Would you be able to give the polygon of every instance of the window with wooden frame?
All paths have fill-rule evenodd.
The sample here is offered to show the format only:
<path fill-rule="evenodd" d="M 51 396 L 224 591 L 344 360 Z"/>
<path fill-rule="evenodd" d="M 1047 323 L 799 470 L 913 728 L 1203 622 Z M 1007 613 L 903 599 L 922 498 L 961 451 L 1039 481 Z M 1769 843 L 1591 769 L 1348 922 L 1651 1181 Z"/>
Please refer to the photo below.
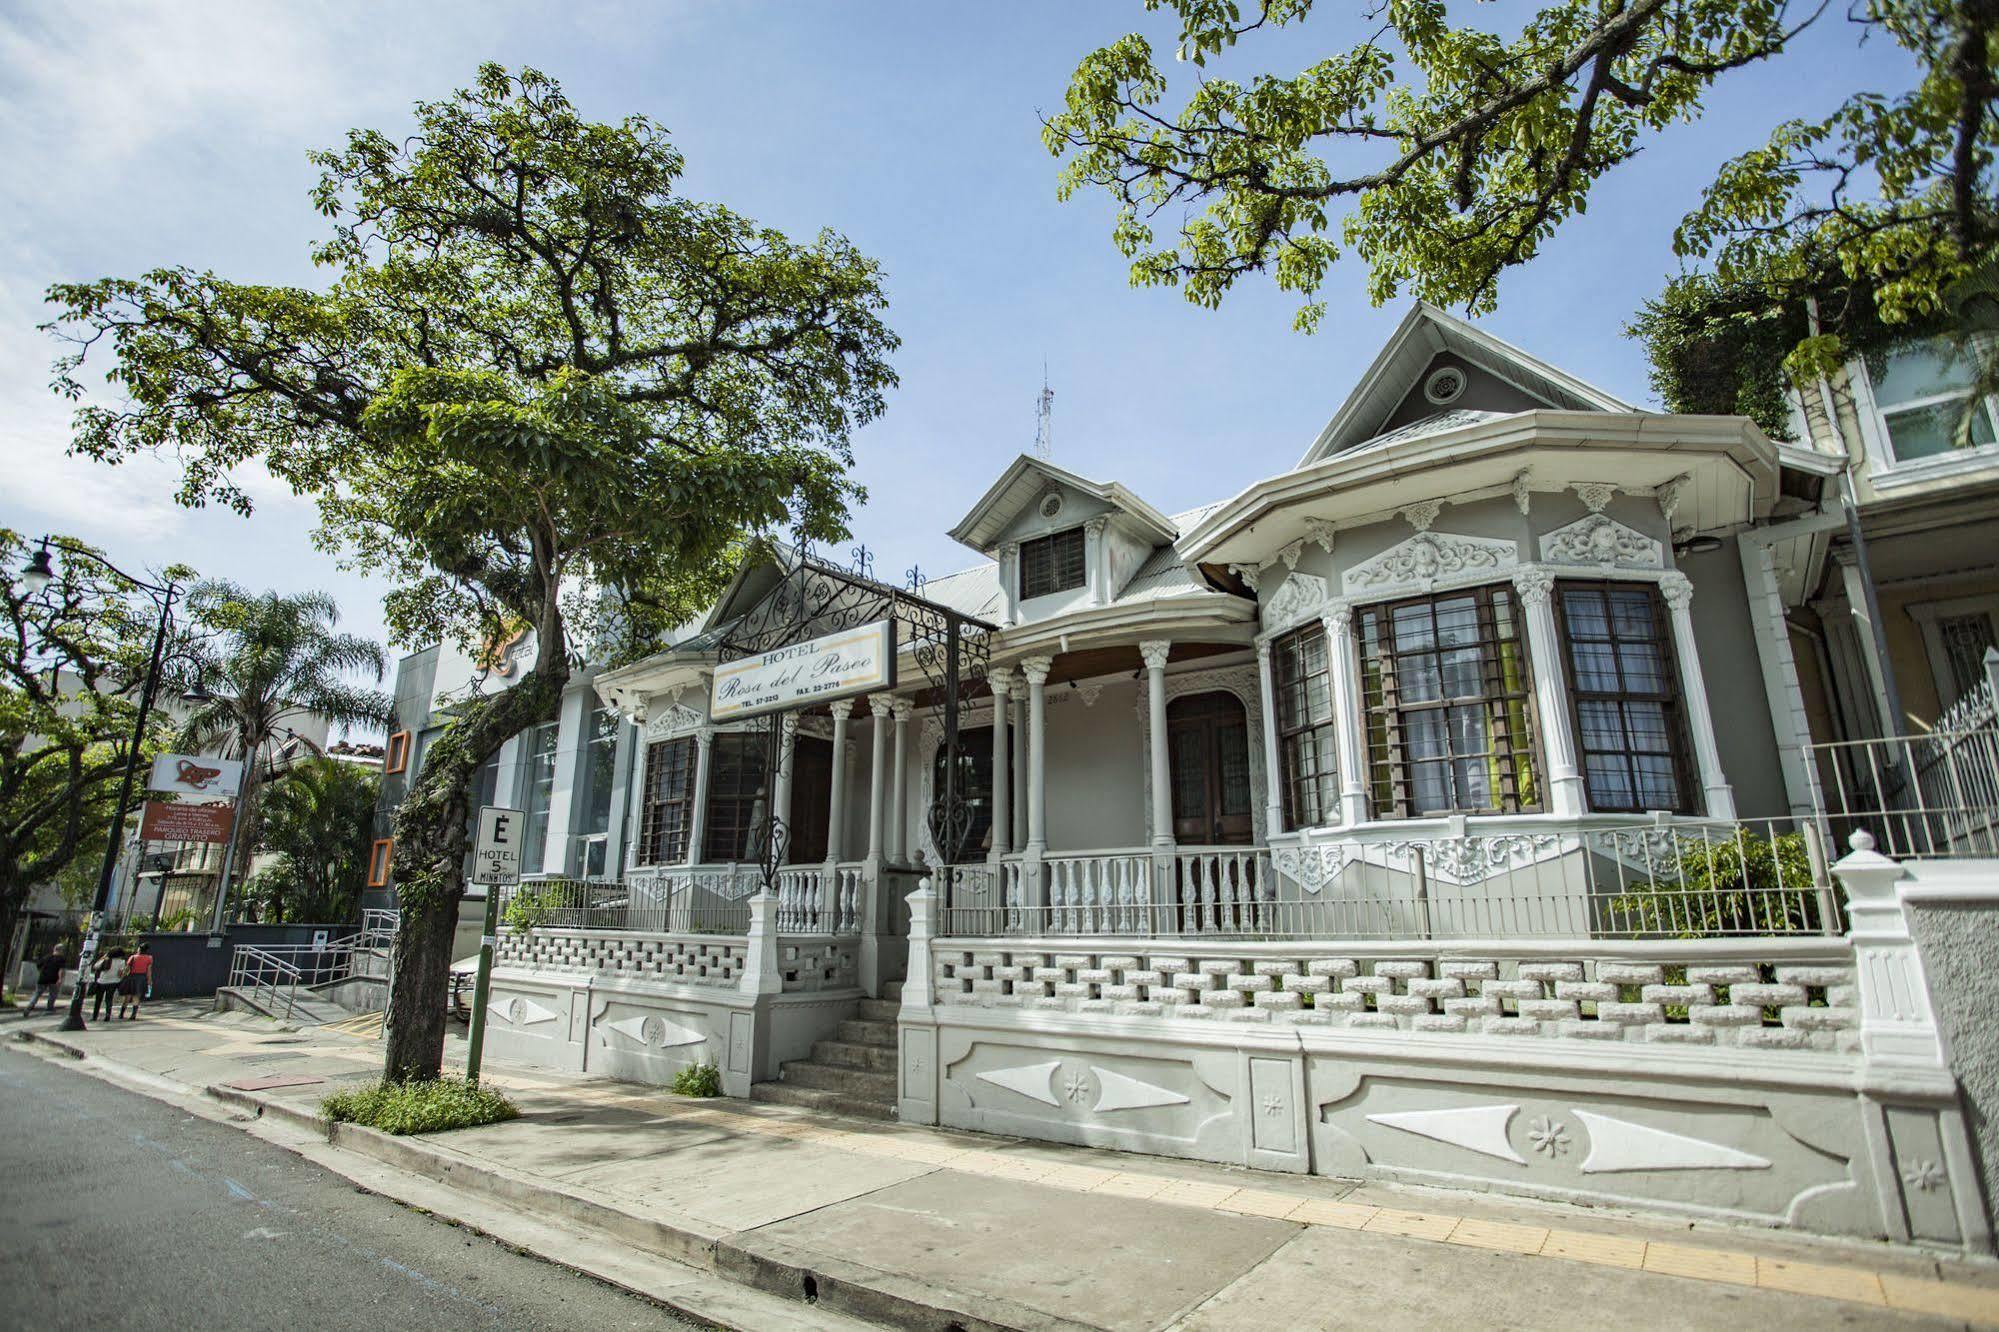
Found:
<path fill-rule="evenodd" d="M 1286 829 L 1324 825 L 1334 820 L 1338 811 L 1337 736 L 1332 706 L 1331 661 L 1327 636 L 1321 624 L 1315 622 L 1272 640 L 1272 678 L 1282 774 L 1282 806 Z"/>
<path fill-rule="evenodd" d="M 393 838 L 376 839 L 372 844 L 366 886 L 370 888 L 385 888 L 389 883 L 393 844 Z"/>
<path fill-rule="evenodd" d="M 391 734 L 387 741 L 383 770 L 385 774 L 398 774 L 407 770 L 412 736 L 410 731 L 402 730 Z"/>
<path fill-rule="evenodd" d="M 1689 762 L 1668 618 L 1659 589 L 1648 583 L 1562 580 L 1555 585 L 1556 610 L 1567 667 L 1578 751 L 1589 808 L 1595 812 L 1695 811 L 1696 782 Z"/>
<path fill-rule="evenodd" d="M 1019 549 L 1020 571 L 1020 597 L 1024 600 L 1082 587 L 1085 581 L 1085 541 L 1083 529 L 1079 527 L 1044 537 L 1022 542 Z"/>
<path fill-rule="evenodd" d="M 1510 587 L 1494 585 L 1365 608 L 1357 613 L 1372 808 L 1377 817 L 1530 811 L 1539 807 L 1529 671 L 1518 610 Z"/>
<path fill-rule="evenodd" d="M 718 734 L 711 743 L 702 853 L 703 863 L 728 863 L 749 859 L 758 831 L 766 816 L 765 784 L 768 741 L 763 733 Z"/>
<path fill-rule="evenodd" d="M 636 864 L 655 865 L 683 863 L 687 858 L 696 761 L 695 742 L 691 737 L 652 742 L 646 750 L 638 818 Z"/>

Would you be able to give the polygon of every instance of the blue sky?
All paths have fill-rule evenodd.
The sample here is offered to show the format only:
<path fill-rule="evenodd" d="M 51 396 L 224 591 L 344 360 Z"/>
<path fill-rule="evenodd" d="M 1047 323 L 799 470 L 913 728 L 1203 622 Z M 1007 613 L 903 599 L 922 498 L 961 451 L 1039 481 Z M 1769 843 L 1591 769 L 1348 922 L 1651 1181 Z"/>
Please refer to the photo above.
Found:
<path fill-rule="evenodd" d="M 1323 330 L 1310 338 L 1290 331 L 1295 300 L 1252 281 L 1216 313 L 1194 309 L 1171 290 L 1133 290 L 1110 240 L 1107 199 L 1054 200 L 1056 165 L 1039 144 L 1037 111 L 1055 108 L 1082 53 L 1133 29 L 1169 52 L 1175 30 L 1134 0 L 983 3 L 734 3 L 224 4 L 182 0 L 107 0 L 78 8 L 0 0 L 0 160 L 11 164 L 0 246 L 0 525 L 78 533 L 134 564 L 178 559 L 255 586 L 326 587 L 342 599 L 349 629 L 381 635 L 380 584 L 311 548 L 311 508 L 265 481 L 255 518 L 174 509 L 170 466 L 143 461 L 116 470 L 63 457 L 68 409 L 46 391 L 52 344 L 35 330 L 46 285 L 179 262 L 251 281 L 311 283 L 306 247 L 323 232 L 308 203 L 307 149 L 335 144 L 350 125 L 403 129 L 413 100 L 445 96 L 487 58 L 545 69 L 596 119 L 642 112 L 670 129 L 689 161 L 685 189 L 797 234 L 840 229 L 886 267 L 901 381 L 885 417 L 856 437 L 857 474 L 872 496 L 854 524 L 886 577 L 918 564 L 934 575 L 977 562 L 943 534 L 1032 436 L 1044 360 L 1054 389 L 1055 460 L 1088 475 L 1122 480 L 1167 513 L 1191 508 L 1291 465 L 1331 414 L 1406 307 L 1370 308 L 1357 267 L 1335 272 Z M 1491 330 L 1629 399 L 1651 404 L 1641 353 L 1620 329 L 1673 270 L 1670 233 L 1723 156 L 1757 144 L 1780 118 L 1821 113 L 1860 86 L 1892 91 L 1907 77 L 1893 48 L 1861 45 L 1834 11 L 1782 64 L 1744 73 L 1711 98 L 1706 120 L 1668 133 L 1598 191 L 1589 213 L 1505 282 Z M 1331 0 L 1298 34 L 1246 47 L 1247 58 L 1287 70 L 1354 39 L 1344 7 Z M 1460 6 L 1496 24 L 1519 5 Z"/>

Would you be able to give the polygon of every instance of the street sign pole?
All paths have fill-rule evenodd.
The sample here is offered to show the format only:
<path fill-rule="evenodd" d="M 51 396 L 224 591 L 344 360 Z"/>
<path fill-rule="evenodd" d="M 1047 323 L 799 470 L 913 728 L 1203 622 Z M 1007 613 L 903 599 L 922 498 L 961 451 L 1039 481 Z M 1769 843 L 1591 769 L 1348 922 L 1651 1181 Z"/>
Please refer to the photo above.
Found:
<path fill-rule="evenodd" d="M 480 810 L 478 836 L 475 845 L 475 881 L 486 886 L 485 918 L 482 929 L 468 1042 L 467 1081 L 476 1083 L 480 1077 L 493 952 L 496 936 L 498 887 L 519 881 L 519 853 L 518 832 L 522 811 L 486 806 Z"/>

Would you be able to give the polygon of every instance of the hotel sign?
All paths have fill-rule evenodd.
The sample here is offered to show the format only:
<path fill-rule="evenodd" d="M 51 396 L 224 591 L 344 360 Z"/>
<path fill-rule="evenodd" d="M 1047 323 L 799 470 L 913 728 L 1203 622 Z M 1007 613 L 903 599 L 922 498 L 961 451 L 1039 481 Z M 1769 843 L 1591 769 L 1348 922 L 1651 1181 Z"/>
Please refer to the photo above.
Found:
<path fill-rule="evenodd" d="M 720 722 L 875 692 L 895 686 L 895 640 L 892 621 L 881 621 L 719 665 L 713 674 L 710 719 Z"/>

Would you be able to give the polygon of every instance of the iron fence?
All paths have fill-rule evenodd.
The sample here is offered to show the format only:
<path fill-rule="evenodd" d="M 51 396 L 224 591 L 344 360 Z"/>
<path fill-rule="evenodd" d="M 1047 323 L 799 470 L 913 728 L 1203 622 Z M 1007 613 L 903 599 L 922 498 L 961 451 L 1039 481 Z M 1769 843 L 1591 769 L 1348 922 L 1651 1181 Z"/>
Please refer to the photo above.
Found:
<path fill-rule="evenodd" d="M 1820 816 L 1841 840 L 1859 827 L 1871 832 L 1881 853 L 1897 859 L 1937 859 L 1999 856 L 1999 729 L 1989 724 L 1971 729 L 1932 732 L 1921 736 L 1823 743 L 1811 746 Z"/>
<path fill-rule="evenodd" d="M 754 866 L 728 866 L 712 869 L 698 868 L 621 881 L 535 880 L 499 887 L 496 914 L 502 928 L 529 930 L 538 927 L 677 933 L 745 934 L 749 927 L 749 900 L 762 882 Z"/>

